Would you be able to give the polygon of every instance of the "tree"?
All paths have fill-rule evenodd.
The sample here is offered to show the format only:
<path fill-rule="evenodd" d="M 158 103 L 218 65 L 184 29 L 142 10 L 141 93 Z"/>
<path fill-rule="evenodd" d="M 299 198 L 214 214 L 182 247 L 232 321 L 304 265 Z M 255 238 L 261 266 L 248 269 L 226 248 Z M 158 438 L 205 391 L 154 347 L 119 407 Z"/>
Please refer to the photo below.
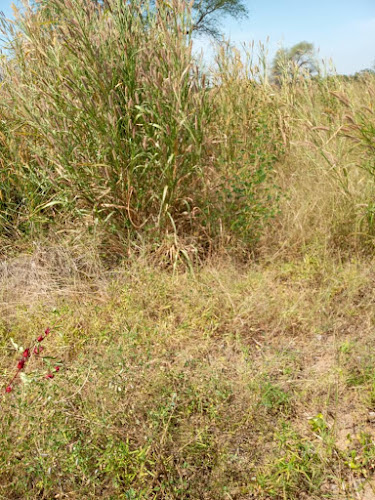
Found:
<path fill-rule="evenodd" d="M 367 68 L 357 72 L 354 74 L 354 78 L 355 80 L 359 80 L 370 76 L 375 76 L 375 69 L 371 68 Z"/>
<path fill-rule="evenodd" d="M 244 0 L 192 0 L 192 23 L 191 32 L 198 34 L 204 34 L 217 38 L 221 35 L 220 28 L 220 18 L 229 16 L 238 19 L 247 17 L 248 13 Z M 173 9 L 174 0 L 150 0 L 151 5 L 156 6 L 162 4 Z"/>
<path fill-rule="evenodd" d="M 220 24 L 219 17 L 229 16 L 238 19 L 247 17 L 248 12 L 243 0 L 194 0 L 192 11 L 193 15 L 193 30 L 197 33 L 206 34 L 217 38 L 220 34 Z"/>
<path fill-rule="evenodd" d="M 302 41 L 288 49 L 282 48 L 277 51 L 273 61 L 272 70 L 272 75 L 275 82 L 280 82 L 283 78 L 292 79 L 298 75 L 307 75 L 311 76 L 319 70 L 317 61 L 316 60 L 315 49 L 313 44 L 305 41 Z"/>

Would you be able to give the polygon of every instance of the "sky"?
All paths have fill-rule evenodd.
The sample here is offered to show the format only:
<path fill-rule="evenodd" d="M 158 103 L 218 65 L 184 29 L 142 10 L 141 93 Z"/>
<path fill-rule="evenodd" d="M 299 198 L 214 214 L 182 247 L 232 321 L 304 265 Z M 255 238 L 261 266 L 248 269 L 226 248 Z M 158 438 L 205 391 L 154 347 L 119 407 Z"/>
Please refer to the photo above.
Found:
<path fill-rule="evenodd" d="M 269 36 L 268 46 L 270 60 L 280 46 L 289 47 L 303 40 L 313 43 L 318 51 L 319 59 L 332 60 L 338 73 L 343 74 L 352 74 L 363 69 L 371 67 L 375 64 L 375 0 L 246 0 L 245 2 L 249 10 L 249 18 L 239 21 L 228 19 L 222 21 L 222 30 L 231 41 L 239 45 L 244 42 L 265 42 Z M 207 41 L 199 40 L 197 45 L 208 53 Z"/>
<path fill-rule="evenodd" d="M 258 42 L 265 42 L 269 36 L 268 50 L 270 60 L 280 46 L 289 47 L 303 40 L 313 43 L 318 50 L 319 58 L 327 61 L 331 59 L 339 74 L 351 74 L 374 65 L 375 61 L 375 0 L 244 0 L 250 12 L 248 19 L 238 21 L 228 18 L 222 21 L 222 30 L 225 36 L 237 45 L 253 41 Z M 204 51 L 209 59 L 211 52 L 208 40 L 199 39 L 196 43 L 196 48 Z M 0 0 L 0 10 L 4 12 L 6 16 L 11 16 L 11 0 Z"/>

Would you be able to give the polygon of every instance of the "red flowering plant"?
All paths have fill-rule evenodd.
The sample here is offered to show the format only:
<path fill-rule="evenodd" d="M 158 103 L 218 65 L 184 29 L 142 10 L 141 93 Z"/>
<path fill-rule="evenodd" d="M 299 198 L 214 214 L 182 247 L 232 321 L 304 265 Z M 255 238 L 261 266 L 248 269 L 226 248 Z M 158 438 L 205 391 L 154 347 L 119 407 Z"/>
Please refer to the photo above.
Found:
<path fill-rule="evenodd" d="M 22 357 L 17 361 L 17 366 L 16 371 L 13 377 L 7 385 L 4 392 L 8 393 L 12 392 L 14 385 L 21 374 L 24 370 L 26 366 L 32 355 L 39 356 L 44 349 L 45 348 L 41 344 L 47 337 L 51 332 L 51 330 L 48 326 L 44 332 L 44 334 L 37 337 L 33 344 L 33 347 L 29 347 L 25 349 L 21 348 L 22 353 Z M 60 366 L 55 366 L 52 370 L 45 375 L 45 379 L 53 379 L 55 375 L 51 372 L 57 372 L 60 370 Z M 21 349 L 13 342 L 14 347 L 18 350 Z"/>

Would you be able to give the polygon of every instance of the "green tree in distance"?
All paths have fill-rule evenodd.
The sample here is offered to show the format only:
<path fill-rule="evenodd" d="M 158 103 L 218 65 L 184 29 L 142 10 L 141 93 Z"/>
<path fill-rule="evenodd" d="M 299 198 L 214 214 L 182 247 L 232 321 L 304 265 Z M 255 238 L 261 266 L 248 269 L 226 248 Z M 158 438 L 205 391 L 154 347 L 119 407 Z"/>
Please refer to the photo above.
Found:
<path fill-rule="evenodd" d="M 192 3 L 192 24 L 191 31 L 194 33 L 208 35 L 217 39 L 221 34 L 220 25 L 220 19 L 224 17 L 232 17 L 236 19 L 246 18 L 248 14 L 248 10 L 245 4 L 244 0 L 194 0 Z M 165 6 L 173 8 L 174 0 L 151 0 L 151 5 L 156 6 L 162 4 Z"/>
<path fill-rule="evenodd" d="M 305 41 L 302 41 L 288 49 L 289 48 L 280 48 L 276 53 L 273 61 L 272 70 L 272 75 L 275 82 L 280 82 L 281 78 L 293 79 L 295 76 L 303 74 L 311 76 L 319 71 L 318 62 L 317 64 L 315 49 L 313 44 Z"/>
<path fill-rule="evenodd" d="M 248 13 L 247 9 L 243 0 L 196 0 L 193 4 L 193 30 L 197 33 L 206 34 L 217 38 L 220 34 L 220 22 L 218 18 L 228 16 L 238 19 L 247 17 Z"/>

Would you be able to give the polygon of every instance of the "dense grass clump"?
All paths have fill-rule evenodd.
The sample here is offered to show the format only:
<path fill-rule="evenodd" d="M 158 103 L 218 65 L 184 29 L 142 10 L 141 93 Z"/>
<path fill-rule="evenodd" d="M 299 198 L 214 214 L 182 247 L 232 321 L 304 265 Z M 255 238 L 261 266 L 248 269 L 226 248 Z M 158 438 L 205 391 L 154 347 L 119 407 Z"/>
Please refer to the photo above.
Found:
<path fill-rule="evenodd" d="M 82 213 L 105 219 L 108 226 L 125 233 L 145 227 L 164 230 L 175 218 L 177 224 L 182 217 L 188 221 L 192 211 L 202 196 L 203 179 L 205 174 L 206 144 L 205 127 L 210 115 L 207 97 L 191 55 L 191 42 L 185 34 L 186 12 L 182 9 L 173 12 L 172 23 L 167 9 L 160 8 L 157 14 L 138 2 L 107 2 L 103 5 L 77 0 L 67 1 L 38 2 L 17 14 L 15 24 L 4 26 L 10 40 L 10 56 L 7 68 L 6 88 L 11 122 L 20 124 L 15 131 L 17 152 L 13 150 L 21 178 L 33 198 L 24 200 L 25 210 L 73 209 L 76 214 Z M 20 158 L 20 148 L 26 157 Z"/>
<path fill-rule="evenodd" d="M 23 213 L 26 223 L 51 222 L 59 214 L 70 212 L 74 218 L 85 216 L 103 221 L 108 232 L 131 238 L 136 234 L 150 234 L 155 241 L 169 233 L 190 237 L 203 248 L 224 230 L 236 233 L 250 246 L 254 241 L 262 214 L 271 210 L 261 207 L 264 200 L 256 195 L 257 185 L 264 184 L 277 156 L 260 151 L 264 135 L 274 128 L 265 115 L 256 119 L 243 139 L 232 142 L 233 133 L 221 128 L 218 138 L 211 124 L 220 125 L 220 115 L 227 120 L 237 112 L 238 104 L 224 105 L 217 98 L 217 88 L 209 87 L 192 54 L 192 42 L 189 33 L 189 9 L 176 2 L 172 7 L 160 2 L 156 11 L 148 3 L 108 1 L 100 5 L 94 2 L 53 0 L 24 6 L 13 23 L 3 23 L 3 29 L 8 38 L 9 57 L 5 65 L 4 102 L 4 176 L 11 163 L 11 172 L 3 186 L 3 216 L 8 225 L 15 223 L 14 210 Z M 229 138 L 235 149 L 229 153 L 221 147 Z M 18 229 L 25 229 L 18 220 Z"/>
<path fill-rule="evenodd" d="M 63 215 L 93 228 L 99 221 L 107 234 L 123 238 L 145 237 L 163 247 L 172 233 L 172 246 L 207 251 L 220 244 L 238 244 L 252 251 L 266 221 L 277 212 L 274 167 L 284 154 L 276 109 L 268 96 L 268 87 L 261 83 L 249 88 L 240 71 L 235 69 L 236 59 L 229 51 L 221 53 L 217 72 L 208 79 L 200 69 L 192 54 L 188 9 L 177 2 L 172 8 L 161 4 L 156 12 L 147 4 L 109 1 L 101 5 L 74 0 L 70 2 L 54 1 L 46 3 L 41 2 L 17 12 L 15 23 L 3 23 L 3 29 L 8 39 L 9 56 L 5 64 L 3 140 L 2 197 L 3 231 L 34 232 L 49 226 Z M 238 78 L 229 76 L 234 70 Z"/>

